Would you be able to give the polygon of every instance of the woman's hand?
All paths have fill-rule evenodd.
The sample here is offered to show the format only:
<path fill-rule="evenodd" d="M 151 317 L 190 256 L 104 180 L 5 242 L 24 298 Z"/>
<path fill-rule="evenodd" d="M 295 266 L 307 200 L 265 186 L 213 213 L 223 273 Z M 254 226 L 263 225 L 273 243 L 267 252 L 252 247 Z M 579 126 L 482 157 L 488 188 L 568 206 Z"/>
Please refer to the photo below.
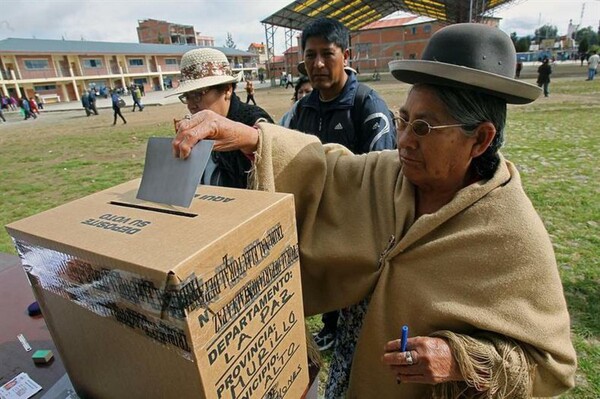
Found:
<path fill-rule="evenodd" d="M 174 157 L 186 159 L 189 155 L 193 146 L 198 142 L 204 139 L 210 139 L 215 141 L 214 146 L 214 151 L 225 151 L 240 150 L 246 154 L 250 154 L 256 151 L 258 143 L 258 131 L 254 128 L 228 119 L 210 110 L 203 110 L 186 119 L 179 121 L 176 126 L 177 135 L 172 142 Z"/>
<path fill-rule="evenodd" d="M 436 384 L 451 381 L 458 381 L 463 380 L 460 370 L 447 342 L 443 338 L 425 337 L 415 337 L 407 339 L 407 352 L 399 352 L 400 340 L 389 341 L 385 346 L 385 353 L 382 358 L 382 362 L 389 367 L 391 371 L 399 382 L 405 382 L 431 384 Z"/>

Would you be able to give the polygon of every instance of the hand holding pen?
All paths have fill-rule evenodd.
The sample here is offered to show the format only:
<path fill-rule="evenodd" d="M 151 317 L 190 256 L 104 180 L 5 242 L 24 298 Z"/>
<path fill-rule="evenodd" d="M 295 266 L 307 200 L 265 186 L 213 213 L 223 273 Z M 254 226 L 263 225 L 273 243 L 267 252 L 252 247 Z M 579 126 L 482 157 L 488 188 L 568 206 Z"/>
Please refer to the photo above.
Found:
<path fill-rule="evenodd" d="M 405 358 L 406 358 L 406 364 L 411 365 L 413 364 L 413 360 L 412 355 L 410 351 L 407 351 L 408 335 L 408 327 L 409 326 L 405 325 L 403 327 L 402 325 L 399 343 L 399 351 L 403 353 Z"/>
<path fill-rule="evenodd" d="M 398 382 L 436 384 L 442 382 L 464 380 L 448 343 L 445 338 L 421 336 L 409 338 L 408 326 L 404 325 L 401 329 L 400 337 L 386 343 L 382 360 L 383 364 L 389 367 Z"/>

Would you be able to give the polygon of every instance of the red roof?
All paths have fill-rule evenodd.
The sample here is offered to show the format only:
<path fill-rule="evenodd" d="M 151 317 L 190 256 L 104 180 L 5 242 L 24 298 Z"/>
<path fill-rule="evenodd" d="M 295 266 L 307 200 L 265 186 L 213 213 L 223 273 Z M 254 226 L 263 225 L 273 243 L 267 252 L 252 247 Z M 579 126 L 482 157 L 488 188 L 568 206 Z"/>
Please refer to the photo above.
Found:
<path fill-rule="evenodd" d="M 297 46 L 293 46 L 289 48 L 283 53 L 286 54 L 293 53 L 297 53 L 299 49 L 299 47 Z"/>
<path fill-rule="evenodd" d="M 251 43 L 249 47 L 250 48 L 252 47 L 257 48 L 261 48 L 265 46 L 264 44 L 260 43 Z"/>
<path fill-rule="evenodd" d="M 391 19 L 379 20 L 367 25 L 359 30 L 366 30 L 386 28 L 396 27 L 401 26 L 407 24 L 417 18 L 417 16 L 408 16 L 410 17 L 393 18 Z"/>
<path fill-rule="evenodd" d="M 271 60 L 272 63 L 283 62 L 284 62 L 284 56 L 280 55 L 282 56 L 273 56 Z"/>

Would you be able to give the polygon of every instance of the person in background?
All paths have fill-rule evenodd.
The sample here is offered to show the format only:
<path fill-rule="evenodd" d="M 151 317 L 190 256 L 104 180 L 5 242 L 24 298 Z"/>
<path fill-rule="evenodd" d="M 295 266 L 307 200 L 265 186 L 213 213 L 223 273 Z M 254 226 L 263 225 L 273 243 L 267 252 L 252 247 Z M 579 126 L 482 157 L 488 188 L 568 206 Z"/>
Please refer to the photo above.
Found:
<path fill-rule="evenodd" d="M 0 108 L 4 110 L 9 110 L 9 101 L 10 103 L 9 97 L 5 96 L 2 96 L 0 93 Z"/>
<path fill-rule="evenodd" d="M 281 72 L 280 85 L 278 86 L 286 86 L 287 80 L 287 75 L 285 71 L 283 71 Z"/>
<path fill-rule="evenodd" d="M 88 93 L 87 90 L 83 90 L 81 96 L 81 102 L 84 109 L 88 118 L 91 114 L 90 105 L 90 98 Z"/>
<path fill-rule="evenodd" d="M 31 112 L 31 107 L 29 101 L 26 97 L 27 96 L 23 96 L 20 100 L 20 106 L 23 112 L 24 118 L 25 121 L 31 117 L 34 119 L 38 119 L 37 118 L 36 114 Z"/>
<path fill-rule="evenodd" d="M 248 78 L 246 81 L 245 89 L 247 94 L 246 103 L 247 105 L 251 100 L 254 105 L 256 105 L 256 102 L 254 96 L 255 92 L 253 84 L 253 82 Z"/>
<path fill-rule="evenodd" d="M 40 93 L 35 92 L 34 95 L 35 100 L 38 108 L 40 109 L 44 109 L 43 102 L 39 94 Z"/>
<path fill-rule="evenodd" d="M 218 50 L 210 48 L 199 48 L 187 52 L 183 55 L 180 63 L 182 80 L 180 86 L 170 93 L 166 97 L 177 95 L 181 102 L 186 105 L 190 114 L 194 115 L 204 110 L 210 110 L 221 116 L 251 127 L 260 121 L 274 122 L 266 111 L 255 105 L 244 104 L 235 93 L 236 86 L 242 77 L 242 73 L 234 74 L 225 54 Z M 238 150 L 228 152 L 213 152 L 201 180 L 202 184 L 239 188 L 247 188 L 247 180 L 251 165 L 250 160 Z"/>
<path fill-rule="evenodd" d="M 523 64 L 521 61 L 517 61 L 516 68 L 515 78 L 520 78 L 520 74 L 522 70 Z"/>
<path fill-rule="evenodd" d="M 30 109 L 32 113 L 32 114 L 36 114 L 39 115 L 40 113 L 39 108 L 38 110 L 37 104 L 34 97 L 32 97 L 29 99 Z"/>
<path fill-rule="evenodd" d="M 585 80 L 589 81 L 594 80 L 595 74 L 596 76 L 596 71 L 600 62 L 600 56 L 598 55 L 596 50 L 591 51 L 591 55 L 592 54 L 588 59 L 588 78 Z"/>
<path fill-rule="evenodd" d="M 366 301 L 365 312 L 355 320 L 355 344 L 346 348 L 352 362 L 346 365 L 351 378 L 326 398 L 523 398 L 556 396 L 574 386 L 577 367 L 576 354 L 571 341 L 570 319 L 550 237 L 521 184 L 518 168 L 498 152 L 504 142 L 508 105 L 532 103 L 542 92 L 537 86 L 514 79 L 516 50 L 509 36 L 496 27 L 471 23 L 448 25 L 432 35 L 419 60 L 397 60 L 389 63 L 393 77 L 412 86 L 396 119 L 398 150 L 355 155 L 342 146 L 332 144 L 322 145 L 316 137 L 262 122 L 253 127 L 242 125 L 205 110 L 180 123 L 173 143 L 174 157 L 186 158 L 197 141 L 210 138 L 221 151 L 240 150 L 254 159 L 251 186 L 255 189 L 294 194 L 301 263 L 304 310 L 308 316 Z M 405 348 L 401 347 L 400 332 L 405 324 L 411 329 Z"/>
<path fill-rule="evenodd" d="M 542 62 L 542 64 L 538 67 L 538 71 L 537 84 L 538 86 L 543 88 L 543 92 L 545 97 L 549 97 L 549 92 L 550 76 L 552 72 L 552 68 L 547 57 L 545 57 Z"/>
<path fill-rule="evenodd" d="M 310 81 L 307 76 L 300 76 L 296 81 L 294 88 L 294 95 L 292 96 L 292 100 L 293 104 L 291 109 L 283 116 L 279 123 L 281 126 L 288 127 L 291 120 L 295 113 L 297 101 L 301 99 L 306 95 L 310 94 L 313 89 Z"/>
<path fill-rule="evenodd" d="M 92 87 L 88 92 L 89 103 L 89 107 L 90 111 L 94 113 L 94 115 L 98 115 L 98 113 L 96 105 L 96 98 L 97 96 L 95 87 Z"/>
<path fill-rule="evenodd" d="M 142 112 L 144 108 L 144 107 L 141 102 L 142 93 L 141 92 L 139 85 L 132 85 L 131 88 L 131 92 L 133 103 L 132 113 L 133 112 L 135 112 L 136 106 L 138 107 L 140 112 Z"/>
<path fill-rule="evenodd" d="M 1 106 L 0 108 L 0 118 L 3 122 L 7 122 L 4 116 L 3 112 L 3 108 Z M 2 99 L 3 101 L 3 98 Z"/>
<path fill-rule="evenodd" d="M 123 122 L 123 124 L 126 124 L 127 122 L 121 112 L 121 106 L 120 101 L 123 101 L 122 100 L 115 89 L 111 89 L 111 101 L 113 112 L 114 118 L 113 122 L 113 126 L 116 125 L 117 120 L 117 116 L 119 116 Z"/>

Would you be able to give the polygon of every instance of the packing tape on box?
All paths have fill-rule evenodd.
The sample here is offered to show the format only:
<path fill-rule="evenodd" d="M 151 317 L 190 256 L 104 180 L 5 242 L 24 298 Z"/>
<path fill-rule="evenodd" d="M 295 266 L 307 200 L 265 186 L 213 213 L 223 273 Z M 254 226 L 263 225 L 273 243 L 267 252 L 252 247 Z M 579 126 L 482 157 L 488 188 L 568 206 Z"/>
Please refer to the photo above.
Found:
<path fill-rule="evenodd" d="M 254 301 L 288 269 L 299 260 L 298 244 L 283 243 L 284 247 L 278 256 L 267 265 L 251 280 L 244 279 L 250 269 L 261 263 L 269 254 L 272 248 L 283 240 L 284 234 L 279 223 L 267 231 L 262 238 L 247 245 L 239 256 L 233 257 L 225 253 L 220 264 L 212 268 L 213 272 L 207 276 L 190 275 L 183 282 L 176 282 L 174 278 L 159 285 L 143 276 L 127 271 L 104 267 L 62 252 L 30 244 L 22 240 L 14 240 L 24 268 L 32 282 L 103 317 L 111 318 L 160 343 L 176 350 L 186 359 L 193 360 L 185 328 L 185 319 L 189 313 L 199 308 L 207 309 L 214 317 L 215 334 L 226 328 L 236 317 L 250 307 Z M 233 287 L 245 281 L 227 301 L 218 301 L 225 290 Z"/>
<path fill-rule="evenodd" d="M 29 276 L 31 283 L 71 301 L 100 316 L 112 319 L 154 340 L 175 350 L 188 360 L 192 360 L 191 348 L 185 331 L 184 312 L 173 298 L 177 288 L 173 289 L 157 288 L 153 282 L 127 271 L 103 268 L 67 254 L 27 243 L 21 240 L 14 240 L 24 268 Z M 166 310 L 161 315 L 161 309 Z"/>

